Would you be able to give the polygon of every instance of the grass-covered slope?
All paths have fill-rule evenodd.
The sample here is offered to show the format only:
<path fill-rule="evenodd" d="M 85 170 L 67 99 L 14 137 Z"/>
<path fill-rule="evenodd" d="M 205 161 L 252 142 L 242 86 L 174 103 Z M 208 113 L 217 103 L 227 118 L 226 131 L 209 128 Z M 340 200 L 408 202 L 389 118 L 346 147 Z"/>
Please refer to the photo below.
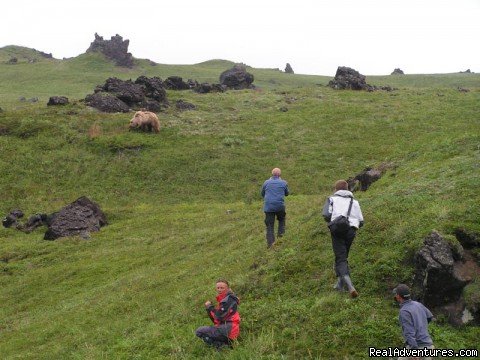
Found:
<path fill-rule="evenodd" d="M 450 235 L 459 226 L 478 231 L 479 206 L 480 116 L 480 76 L 473 74 L 387 76 L 366 78 L 369 84 L 399 87 L 393 92 L 336 91 L 324 86 L 330 78 L 286 74 L 273 70 L 251 69 L 260 89 L 201 95 L 189 91 L 167 93 L 171 103 L 181 98 L 197 105 L 196 111 L 178 112 L 173 106 L 159 115 L 163 127 L 158 135 L 128 132 L 126 127 L 132 114 L 102 114 L 77 102 L 110 76 L 135 79 L 139 75 L 167 77 L 173 75 L 216 83 L 226 63 L 215 61 L 189 66 L 157 65 L 141 60 L 133 70 L 118 69 L 99 56 L 83 55 L 74 59 L 13 65 L 0 64 L 0 164 L 1 214 L 20 207 L 28 216 L 38 212 L 51 213 L 84 194 L 99 204 L 111 223 L 87 240 L 72 238 L 46 242 L 40 229 L 28 235 L 11 229 L 0 230 L 0 351 L 2 358 L 40 359 L 267 358 L 368 358 L 368 346 L 385 347 L 402 345 L 396 309 L 389 292 L 398 281 L 411 282 L 411 257 L 431 229 Z M 388 162 L 394 166 L 366 192 L 357 193 L 366 221 L 351 250 L 352 276 L 361 296 L 355 300 L 333 292 L 333 256 L 328 233 L 319 211 L 335 180 L 355 175 L 368 166 Z M 194 335 L 195 328 L 209 322 L 202 304 L 213 297 L 214 281 L 221 276 L 228 278 L 241 299 L 242 331 L 236 349 L 219 354 L 205 347 Z M 274 166 L 280 166 L 293 194 L 287 200 L 287 233 L 272 252 L 266 250 L 260 187 Z M 478 327 L 455 329 L 441 322 L 430 325 L 436 348 L 475 348 L 478 342 Z M 46 107 L 46 102 L 51 95 L 67 95 L 74 103 L 64 107 Z M 18 97 L 40 97 L 36 104 L 19 102 Z M 458 86 L 472 89 L 467 93 L 458 92 Z"/>

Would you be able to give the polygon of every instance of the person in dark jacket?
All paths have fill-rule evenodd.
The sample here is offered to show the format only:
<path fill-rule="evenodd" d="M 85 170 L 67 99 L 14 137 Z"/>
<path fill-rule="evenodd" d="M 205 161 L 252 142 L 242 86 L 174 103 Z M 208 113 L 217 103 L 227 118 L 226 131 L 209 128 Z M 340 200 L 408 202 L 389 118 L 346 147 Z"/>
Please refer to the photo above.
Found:
<path fill-rule="evenodd" d="M 343 291 L 345 286 L 353 299 L 358 296 L 358 292 L 353 285 L 350 276 L 350 271 L 348 263 L 348 257 L 350 249 L 356 235 L 356 231 L 363 226 L 364 222 L 363 216 L 358 201 L 353 198 L 353 194 L 348 189 L 348 183 L 344 180 L 340 180 L 335 183 L 335 191 L 334 195 L 328 198 L 325 203 L 322 214 L 324 218 L 329 224 L 330 232 L 331 230 L 332 245 L 335 257 L 335 271 L 337 278 L 337 282 L 333 288 L 339 291 Z M 330 228 L 332 223 L 341 216 L 348 218 L 348 228 L 342 232 L 337 232 Z"/>
<path fill-rule="evenodd" d="M 433 318 L 433 314 L 422 304 L 416 301 L 411 300 L 410 288 L 404 284 L 399 284 L 393 291 L 394 299 L 400 304 L 399 321 L 402 329 L 402 333 L 405 341 L 406 348 L 411 349 L 420 349 L 424 348 L 429 349 L 434 349 L 434 347 L 432 339 L 428 332 L 428 323 L 430 323 Z M 425 357 L 422 359 L 426 359 L 430 357 Z"/>
<path fill-rule="evenodd" d="M 233 340 L 234 340 L 238 337 L 240 330 L 240 316 L 237 310 L 239 303 L 239 299 L 238 298 L 229 287 L 229 283 L 224 279 L 219 279 L 216 283 L 216 290 L 217 294 L 216 299 L 218 304 L 215 307 L 209 300 L 204 304 L 208 315 L 215 326 L 205 326 L 199 327 L 196 331 L 196 335 L 209 345 L 214 346 L 218 349 L 224 346 L 231 346 Z"/>
<path fill-rule="evenodd" d="M 265 181 L 261 190 L 261 195 L 264 199 L 264 205 L 263 209 L 265 214 L 267 248 L 271 248 L 275 241 L 274 227 L 276 217 L 278 220 L 278 227 L 277 236 L 282 237 L 285 232 L 286 215 L 284 198 L 289 195 L 289 191 L 287 182 L 281 178 L 281 170 L 275 167 L 272 171 L 272 177 Z"/>

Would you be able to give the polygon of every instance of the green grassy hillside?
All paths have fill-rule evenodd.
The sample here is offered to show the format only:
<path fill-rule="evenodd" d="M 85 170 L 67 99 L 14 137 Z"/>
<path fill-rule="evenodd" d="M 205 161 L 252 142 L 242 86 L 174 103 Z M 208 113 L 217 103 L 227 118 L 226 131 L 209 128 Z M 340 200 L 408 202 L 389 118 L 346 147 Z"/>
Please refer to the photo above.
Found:
<path fill-rule="evenodd" d="M 390 298 L 391 288 L 399 282 L 411 283 L 413 254 L 433 228 L 449 236 L 457 226 L 480 232 L 479 218 L 480 104 L 480 74 L 461 74 L 366 77 L 369 84 L 397 86 L 394 92 L 335 91 L 325 86 L 332 77 L 285 74 L 271 69 L 251 69 L 259 89 L 210 94 L 168 91 L 170 103 L 181 98 L 198 106 L 196 111 L 179 112 L 173 106 L 158 115 L 163 126 L 159 135 L 126 131 L 131 114 L 103 114 L 78 102 L 111 75 L 127 79 L 141 75 L 166 77 L 174 75 L 217 83 L 219 74 L 231 66 L 231 62 L 213 61 L 189 66 L 155 65 L 140 59 L 134 69 L 119 69 L 99 56 L 90 54 L 67 60 L 48 60 L 14 65 L 0 64 L 0 188 L 2 192 L 0 215 L 18 207 L 28 215 L 40 212 L 52 213 L 84 194 L 99 204 L 111 223 L 86 241 L 76 237 L 44 242 L 42 229 L 27 235 L 12 229 L 0 229 L 0 352 L 5 359 L 191 359 L 368 358 L 368 347 L 401 346 L 402 340 L 397 320 L 398 309 Z M 352 277 L 361 295 L 356 301 L 334 292 L 333 256 L 328 232 L 319 212 L 335 180 L 356 175 L 366 167 L 388 162 L 393 167 L 366 192 L 357 192 L 366 221 L 353 246 L 351 258 Z M 194 335 L 195 328 L 209 323 L 202 304 L 214 298 L 214 281 L 226 276 L 241 299 L 242 331 L 235 349 L 219 353 L 204 346 Z M 287 199 L 287 233 L 272 251 L 266 249 L 260 188 L 274 166 L 281 167 L 292 193 Z M 429 326 L 437 348 L 478 348 L 478 327 L 452 328 L 441 320 Z M 73 103 L 64 107 L 46 107 L 51 95 L 66 95 Z M 19 102 L 20 97 L 39 97 L 39 103 Z M 471 89 L 466 94 L 457 90 L 459 86 Z"/>

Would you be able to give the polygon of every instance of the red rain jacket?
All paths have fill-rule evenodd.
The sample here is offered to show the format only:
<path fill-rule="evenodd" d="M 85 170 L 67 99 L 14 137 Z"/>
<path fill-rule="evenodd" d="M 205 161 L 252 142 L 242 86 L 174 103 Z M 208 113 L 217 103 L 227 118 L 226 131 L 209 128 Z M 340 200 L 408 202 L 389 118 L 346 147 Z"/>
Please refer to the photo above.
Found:
<path fill-rule="evenodd" d="M 233 292 L 230 291 L 217 295 L 216 299 L 218 304 L 215 308 L 212 304 L 207 310 L 207 313 L 217 328 L 224 333 L 225 336 L 232 340 L 238 337 L 240 329 L 240 316 L 237 310 L 239 300 Z"/>

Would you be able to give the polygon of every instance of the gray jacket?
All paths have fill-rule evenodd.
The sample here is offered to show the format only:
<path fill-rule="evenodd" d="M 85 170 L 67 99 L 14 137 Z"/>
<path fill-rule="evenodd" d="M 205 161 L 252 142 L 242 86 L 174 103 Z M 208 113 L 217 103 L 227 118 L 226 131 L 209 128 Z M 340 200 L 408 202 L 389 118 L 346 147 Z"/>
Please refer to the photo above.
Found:
<path fill-rule="evenodd" d="M 400 306 L 399 321 L 401 325 L 403 336 L 406 342 L 412 349 L 421 348 L 432 345 L 434 344 L 428 332 L 428 324 L 433 317 L 432 313 L 422 304 L 416 301 L 410 300 L 405 300 Z"/>
<path fill-rule="evenodd" d="M 350 201 L 353 197 L 352 191 L 344 190 L 339 190 L 332 196 L 327 199 L 323 208 L 322 214 L 325 220 L 329 222 L 342 215 L 346 217 L 348 212 Z M 357 228 L 363 227 L 364 221 L 360 206 L 357 200 L 353 200 L 352 208 L 350 213 L 349 220 L 350 226 Z"/>

